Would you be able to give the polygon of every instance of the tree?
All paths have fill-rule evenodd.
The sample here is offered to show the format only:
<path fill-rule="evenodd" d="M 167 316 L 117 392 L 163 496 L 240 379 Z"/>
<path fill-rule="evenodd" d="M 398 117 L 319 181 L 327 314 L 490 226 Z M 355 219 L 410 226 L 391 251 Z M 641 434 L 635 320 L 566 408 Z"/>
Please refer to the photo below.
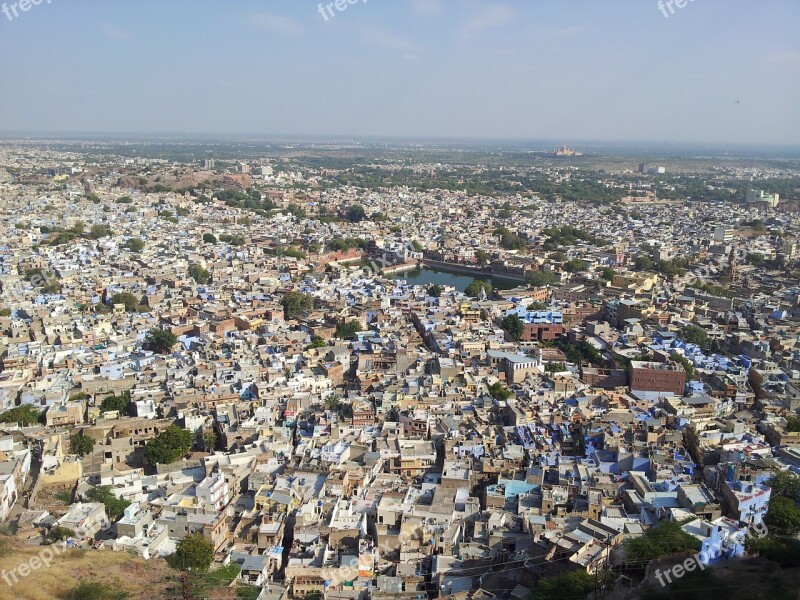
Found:
<path fill-rule="evenodd" d="M 51 528 L 48 533 L 46 538 L 51 544 L 54 543 L 65 540 L 76 535 L 73 530 L 65 527 L 56 526 Z"/>
<path fill-rule="evenodd" d="M 177 337 L 169 331 L 160 329 L 151 329 L 148 333 L 145 339 L 145 344 L 149 349 L 158 354 L 166 354 L 170 353 L 173 347 L 177 342 Z"/>
<path fill-rule="evenodd" d="M 786 415 L 785 418 L 787 422 L 787 432 L 800 432 L 800 417 L 791 415 Z"/>
<path fill-rule="evenodd" d="M 25 270 L 24 279 L 29 282 L 35 287 L 40 287 L 43 294 L 44 293 L 57 293 L 61 290 L 61 285 L 57 278 L 51 273 L 39 268 Z"/>
<path fill-rule="evenodd" d="M 695 374 L 695 370 L 693 364 L 686 357 L 682 355 L 677 352 L 673 351 L 670 356 L 672 360 L 682 365 L 686 372 L 687 380 L 692 380 Z"/>
<path fill-rule="evenodd" d="M 143 250 L 145 246 L 145 242 L 139 238 L 131 238 L 125 242 L 124 247 L 131 251 L 135 253 L 139 253 Z"/>
<path fill-rule="evenodd" d="M 191 278 L 194 279 L 196 283 L 201 284 L 207 284 L 211 277 L 211 273 L 207 270 L 197 264 L 193 264 L 189 266 L 188 273 Z"/>
<path fill-rule="evenodd" d="M 336 328 L 336 332 L 335 333 L 336 337 L 344 339 L 350 339 L 354 338 L 356 334 L 361 328 L 360 322 L 356 320 L 352 320 L 345 323 L 339 323 Z"/>
<path fill-rule="evenodd" d="M 415 252 L 421 252 L 423 251 L 423 247 L 421 243 L 420 242 L 416 240 L 412 240 L 411 242 L 412 248 L 413 248 Z"/>
<path fill-rule="evenodd" d="M 653 269 L 654 263 L 649 257 L 645 256 L 638 256 L 634 262 L 634 268 L 638 271 L 649 271 Z"/>
<path fill-rule="evenodd" d="M 770 499 L 768 512 L 765 518 L 765 522 L 769 528 L 790 536 L 795 536 L 800 530 L 800 508 L 798 508 L 794 500 L 782 496 L 778 496 Z"/>
<path fill-rule="evenodd" d="M 328 248 L 332 251 L 340 252 L 349 250 L 356 247 L 359 247 L 360 244 L 358 240 L 351 238 L 341 239 L 343 238 L 335 238 L 327 243 Z"/>
<path fill-rule="evenodd" d="M 628 538 L 624 543 L 627 562 L 643 565 L 656 558 L 686 552 L 697 552 L 701 546 L 699 540 L 683 531 L 680 523 L 673 521 L 662 521 L 656 526 L 648 530 L 643 536 Z"/>
<path fill-rule="evenodd" d="M 216 446 L 217 440 L 217 436 L 214 430 L 209 428 L 202 428 L 202 441 L 204 450 L 208 452 L 213 452 Z"/>
<path fill-rule="evenodd" d="M 219 241 L 229 244 L 233 246 L 243 246 L 246 242 L 245 237 L 238 235 L 235 236 L 230 234 L 219 234 Z"/>
<path fill-rule="evenodd" d="M 513 393 L 504 387 L 500 382 L 497 382 L 491 385 L 490 385 L 488 389 L 490 394 L 495 400 L 504 401 L 508 400 L 513 394 Z"/>
<path fill-rule="evenodd" d="M 280 300 L 284 310 L 284 318 L 290 319 L 305 312 L 312 310 L 314 306 L 314 300 L 313 296 L 299 292 L 289 292 Z"/>
<path fill-rule="evenodd" d="M 484 250 L 478 249 L 475 253 L 476 262 L 480 265 L 486 265 L 489 261 L 489 257 L 488 253 Z"/>
<path fill-rule="evenodd" d="M 39 423 L 42 413 L 30 405 L 24 404 L 8 410 L 0 414 L 0 422 L 7 423 L 18 423 L 25 427 L 33 424 Z"/>
<path fill-rule="evenodd" d="M 348 207 L 345 214 L 347 220 L 354 223 L 362 221 L 366 218 L 366 214 L 365 210 L 363 206 L 359 204 L 355 204 Z"/>
<path fill-rule="evenodd" d="M 526 247 L 527 244 L 525 240 L 517 234 L 510 232 L 505 228 L 501 228 L 498 232 L 501 235 L 500 244 L 504 249 L 511 250 L 520 250 Z"/>
<path fill-rule="evenodd" d="M 515 313 L 506 316 L 501 322 L 501 327 L 514 341 L 519 342 L 524 332 L 524 323 L 517 313 Z"/>
<path fill-rule="evenodd" d="M 301 250 L 295 246 L 290 246 L 284 251 L 284 255 L 288 257 L 302 260 L 307 257 L 306 253 Z"/>
<path fill-rule="evenodd" d="M 436 298 L 440 297 L 442 292 L 442 288 L 441 286 L 437 284 L 432 284 L 434 285 L 429 286 L 427 290 L 427 294 L 432 297 L 436 297 Z"/>
<path fill-rule="evenodd" d="M 214 548 L 211 542 L 206 539 L 201 533 L 193 533 L 183 538 L 178 544 L 175 553 L 169 558 L 169 562 L 172 567 L 180 570 L 189 571 L 199 571 L 203 572 L 207 571 L 213 561 L 214 553 Z"/>
<path fill-rule="evenodd" d="M 89 436 L 84 435 L 83 431 L 75 432 L 70 436 L 70 453 L 79 455 L 80 456 L 85 456 L 92 453 L 96 440 Z"/>
<path fill-rule="evenodd" d="M 588 269 L 588 265 L 585 261 L 576 258 L 566 262 L 564 265 L 564 269 L 568 272 L 573 273 L 584 272 Z"/>
<path fill-rule="evenodd" d="M 154 438 L 148 441 L 146 447 L 146 455 L 147 459 L 150 464 L 170 464 L 175 462 L 187 454 L 192 445 L 192 433 L 175 425 L 170 425 L 169 427 Z"/>
<path fill-rule="evenodd" d="M 328 343 L 324 339 L 318 336 L 312 336 L 311 342 L 306 349 L 312 349 L 326 347 Z"/>
<path fill-rule="evenodd" d="M 99 239 L 103 237 L 110 237 L 112 234 L 110 227 L 108 225 L 100 224 L 96 224 L 91 227 L 90 232 L 90 237 L 95 240 Z"/>
<path fill-rule="evenodd" d="M 306 212 L 302 207 L 294 203 L 291 203 L 287 206 L 286 211 L 287 213 L 296 217 L 297 218 L 301 218 L 305 217 Z"/>
<path fill-rule="evenodd" d="M 482 280 L 475 279 L 466 287 L 465 292 L 466 296 L 475 297 L 479 296 L 482 289 L 488 295 L 492 293 L 492 288 L 489 283 Z"/>
<path fill-rule="evenodd" d="M 327 409 L 333 412 L 338 412 L 342 404 L 339 396 L 335 394 L 325 399 L 324 404 Z"/>
<path fill-rule="evenodd" d="M 127 292 L 124 292 L 113 295 L 111 298 L 111 305 L 120 304 L 124 304 L 126 312 L 134 312 L 136 308 L 140 303 L 140 299 L 131 293 Z"/>
<path fill-rule="evenodd" d="M 124 415 L 129 409 L 131 401 L 131 396 L 129 390 L 119 395 L 111 395 L 104 398 L 101 403 L 100 408 L 100 412 L 103 413 L 112 411 L 116 411 Z"/>
<path fill-rule="evenodd" d="M 605 268 L 602 270 L 601 277 L 602 279 L 608 281 L 612 281 L 615 275 L 617 274 L 615 270 L 611 268 Z"/>
<path fill-rule="evenodd" d="M 545 304 L 540 302 L 533 302 L 527 306 L 527 310 L 530 311 L 543 311 L 547 309 L 549 307 Z"/>
<path fill-rule="evenodd" d="M 534 287 L 542 287 L 556 283 L 559 278 L 555 273 L 548 271 L 530 271 L 526 277 L 529 283 Z"/>
<path fill-rule="evenodd" d="M 204 234 L 202 240 L 206 243 L 212 244 L 216 244 L 218 240 L 217 241 L 217 237 L 210 233 L 205 233 L 207 234 Z"/>
<path fill-rule="evenodd" d="M 780 496 L 794 500 L 800 499 L 800 476 L 788 471 L 781 471 L 766 481 L 766 485 L 771 488 L 771 497 L 774 498 Z"/>
<path fill-rule="evenodd" d="M 684 341 L 695 344 L 703 348 L 707 348 L 709 344 L 709 337 L 707 332 L 701 327 L 694 325 L 688 325 L 682 329 L 681 336 Z"/>
<path fill-rule="evenodd" d="M 105 507 L 110 519 L 115 521 L 123 516 L 125 509 L 130 505 L 129 501 L 116 497 L 112 492 L 110 486 L 97 486 L 90 489 L 85 495 L 90 501 L 102 503 Z"/>

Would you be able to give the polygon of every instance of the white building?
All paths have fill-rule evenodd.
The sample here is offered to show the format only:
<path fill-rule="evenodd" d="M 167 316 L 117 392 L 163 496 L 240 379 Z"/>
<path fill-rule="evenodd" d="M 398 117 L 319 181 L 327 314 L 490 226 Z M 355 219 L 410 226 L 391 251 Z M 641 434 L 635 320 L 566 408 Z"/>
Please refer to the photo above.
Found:
<path fill-rule="evenodd" d="M 4 475 L 0 475 L 0 521 L 5 521 L 8 517 L 12 508 L 16 502 L 18 495 L 16 484 L 13 475 L 9 474 Z"/>
<path fill-rule="evenodd" d="M 215 510 L 220 510 L 229 504 L 231 497 L 230 490 L 228 484 L 221 473 L 213 473 L 198 484 L 196 488 L 196 496 L 198 500 L 202 500 L 205 504 L 213 506 Z"/>
<path fill-rule="evenodd" d="M 69 510 L 66 514 L 56 521 L 55 526 L 62 527 L 74 531 L 77 536 L 84 537 L 93 537 L 101 530 L 107 530 L 112 524 L 106 513 L 104 504 L 97 502 L 91 502 L 87 503 L 77 503 L 70 506 Z"/>

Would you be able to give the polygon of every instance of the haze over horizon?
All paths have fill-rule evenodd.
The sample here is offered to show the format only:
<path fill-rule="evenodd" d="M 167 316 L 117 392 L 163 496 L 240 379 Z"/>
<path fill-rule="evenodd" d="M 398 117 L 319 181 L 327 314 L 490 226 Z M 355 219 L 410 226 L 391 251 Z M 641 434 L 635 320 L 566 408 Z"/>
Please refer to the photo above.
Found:
<path fill-rule="evenodd" d="M 760 4 L 738 0 L 697 0 L 665 17 L 656 1 L 535 3 L 521 1 L 361 0 L 323 17 L 314 1 L 237 2 L 225 4 L 204 0 L 117 2 L 51 0 L 9 19 L 0 12 L 0 50 L 5 58 L 0 69 L 8 84 L 0 96 L 0 131 L 94 132 L 369 137 L 599 140 L 796 145 L 800 140 L 800 119 L 795 100 L 800 96 L 800 4 L 786 0 Z"/>

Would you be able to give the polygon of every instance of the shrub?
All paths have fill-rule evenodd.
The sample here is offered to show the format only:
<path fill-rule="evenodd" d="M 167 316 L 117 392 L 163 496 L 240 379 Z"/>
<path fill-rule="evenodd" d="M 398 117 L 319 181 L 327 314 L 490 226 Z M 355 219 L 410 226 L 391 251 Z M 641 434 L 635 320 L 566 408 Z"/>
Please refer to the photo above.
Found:
<path fill-rule="evenodd" d="M 84 581 L 69 590 L 61 596 L 62 600 L 124 600 L 130 597 L 130 594 L 120 586 L 119 582 L 88 581 Z"/>
<path fill-rule="evenodd" d="M 71 454 L 76 454 L 80 456 L 85 456 L 92 453 L 96 440 L 89 436 L 85 436 L 82 431 L 80 432 L 74 432 L 70 437 L 70 441 L 69 450 Z"/>
<path fill-rule="evenodd" d="M 624 543 L 627 561 L 644 564 L 656 558 L 687 552 L 697 552 L 700 548 L 700 543 L 697 539 L 683 531 L 680 523 L 669 521 L 664 521 L 650 529 L 642 536 L 627 539 Z"/>

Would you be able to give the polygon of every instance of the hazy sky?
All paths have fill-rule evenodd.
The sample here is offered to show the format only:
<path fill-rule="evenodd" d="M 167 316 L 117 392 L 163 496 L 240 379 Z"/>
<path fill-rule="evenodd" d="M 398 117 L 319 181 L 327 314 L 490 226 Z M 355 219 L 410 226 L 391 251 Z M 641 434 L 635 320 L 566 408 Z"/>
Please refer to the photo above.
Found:
<path fill-rule="evenodd" d="M 266 134 L 588 139 L 800 144 L 800 3 L 796 0 L 691 0 L 666 18 L 654 0 L 358 0 L 325 21 L 314 0 L 49 0 L 24 12 L 0 14 L 0 131 L 232 133 Z"/>

